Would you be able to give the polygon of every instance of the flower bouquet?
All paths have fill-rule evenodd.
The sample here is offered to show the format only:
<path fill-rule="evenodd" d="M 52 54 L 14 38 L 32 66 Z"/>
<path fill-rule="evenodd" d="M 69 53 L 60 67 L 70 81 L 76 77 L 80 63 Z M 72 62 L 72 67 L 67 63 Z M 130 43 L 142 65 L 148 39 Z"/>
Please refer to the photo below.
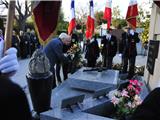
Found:
<path fill-rule="evenodd" d="M 142 101 L 139 95 L 141 90 L 141 87 L 143 84 L 137 80 L 129 80 L 129 83 L 127 87 L 121 90 L 116 91 L 111 99 L 112 104 L 113 103 L 116 110 L 116 116 L 115 114 L 116 119 L 121 120 L 126 120 L 126 117 L 131 116 L 137 107 L 139 105 L 143 102 Z"/>
<path fill-rule="evenodd" d="M 72 60 L 71 65 L 70 70 L 71 68 L 70 72 L 73 73 L 81 67 L 82 67 L 82 59 L 80 46 L 77 44 L 73 44 L 72 47 L 66 52 L 71 56 L 72 56 L 71 62 Z"/>

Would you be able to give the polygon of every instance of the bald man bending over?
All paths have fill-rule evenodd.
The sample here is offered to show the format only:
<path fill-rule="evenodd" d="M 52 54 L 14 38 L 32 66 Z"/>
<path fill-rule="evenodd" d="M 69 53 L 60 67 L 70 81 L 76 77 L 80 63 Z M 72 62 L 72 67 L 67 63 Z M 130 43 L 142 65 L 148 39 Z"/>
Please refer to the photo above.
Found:
<path fill-rule="evenodd" d="M 65 33 L 61 33 L 58 38 L 54 38 L 44 47 L 44 51 L 49 60 L 51 68 L 50 69 L 53 74 L 54 81 L 53 82 L 53 88 L 57 87 L 56 86 L 55 75 L 55 70 L 54 68 L 55 64 L 63 63 L 64 62 L 68 61 L 68 58 L 64 56 L 63 49 L 63 45 L 70 45 L 71 43 L 71 37 Z"/>

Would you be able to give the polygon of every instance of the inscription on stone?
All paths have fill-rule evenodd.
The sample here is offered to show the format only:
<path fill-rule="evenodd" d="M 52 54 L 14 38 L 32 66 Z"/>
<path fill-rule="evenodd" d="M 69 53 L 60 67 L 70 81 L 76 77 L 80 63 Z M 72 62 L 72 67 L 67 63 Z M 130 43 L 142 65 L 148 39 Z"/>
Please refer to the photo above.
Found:
<path fill-rule="evenodd" d="M 155 40 L 150 40 L 149 44 L 149 48 L 147 62 L 147 66 L 146 66 L 149 72 L 149 73 L 153 75 L 154 71 L 155 59 L 157 58 L 159 49 L 159 41 Z"/>

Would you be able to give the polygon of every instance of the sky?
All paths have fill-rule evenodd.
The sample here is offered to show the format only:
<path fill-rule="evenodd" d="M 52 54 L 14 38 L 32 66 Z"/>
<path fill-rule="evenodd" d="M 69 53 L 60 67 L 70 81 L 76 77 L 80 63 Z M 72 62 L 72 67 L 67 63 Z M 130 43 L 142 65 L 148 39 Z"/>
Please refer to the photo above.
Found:
<path fill-rule="evenodd" d="M 119 6 L 121 15 L 124 17 L 126 16 L 126 14 L 129 3 L 130 0 L 112 0 L 112 8 L 118 5 Z M 70 11 L 70 4 L 71 0 L 62 0 L 62 6 L 65 17 L 65 20 L 69 21 Z M 93 0 L 94 2 L 94 11 L 104 11 L 106 3 L 107 0 Z M 75 9 L 77 9 L 77 10 L 81 8 L 88 10 L 89 9 L 88 7 L 89 3 L 88 5 L 89 0 L 75 0 Z M 144 9 L 145 8 L 147 10 L 149 10 L 149 7 L 152 5 L 145 4 L 149 2 L 149 1 L 153 1 L 151 0 L 137 0 L 138 4 L 138 5 L 142 5 Z"/>

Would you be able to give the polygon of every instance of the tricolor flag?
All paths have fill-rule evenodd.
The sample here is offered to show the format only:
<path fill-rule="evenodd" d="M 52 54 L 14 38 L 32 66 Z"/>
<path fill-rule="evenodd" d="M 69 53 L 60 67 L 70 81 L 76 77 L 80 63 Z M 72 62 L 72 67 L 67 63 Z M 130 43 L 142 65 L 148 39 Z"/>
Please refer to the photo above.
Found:
<path fill-rule="evenodd" d="M 109 29 L 111 24 L 112 11 L 111 6 L 112 8 L 112 0 L 107 0 L 107 1 L 104 13 L 103 18 L 104 19 L 107 21 L 107 29 Z"/>
<path fill-rule="evenodd" d="M 60 10 L 61 2 L 60 0 L 58 1 L 35 1 L 33 7 L 33 14 L 32 16 L 34 20 L 35 29 L 36 29 L 40 43 L 43 45 L 47 43 L 53 36 L 53 34 L 56 28 L 58 19 L 59 12 Z"/>
<path fill-rule="evenodd" d="M 68 28 L 68 34 L 71 35 L 72 33 L 72 32 L 76 26 L 75 15 L 74 1 L 75 0 L 71 0 L 71 13 L 70 20 Z"/>
<path fill-rule="evenodd" d="M 92 36 L 94 32 L 94 13 L 93 4 L 93 0 L 90 0 L 90 14 L 87 18 L 86 31 L 86 39 L 90 39 Z"/>
<path fill-rule="evenodd" d="M 128 7 L 127 16 L 126 14 L 126 19 L 130 26 L 134 29 L 136 28 L 136 16 L 138 16 L 138 11 L 137 4 L 137 0 L 130 0 L 130 2 Z"/>

